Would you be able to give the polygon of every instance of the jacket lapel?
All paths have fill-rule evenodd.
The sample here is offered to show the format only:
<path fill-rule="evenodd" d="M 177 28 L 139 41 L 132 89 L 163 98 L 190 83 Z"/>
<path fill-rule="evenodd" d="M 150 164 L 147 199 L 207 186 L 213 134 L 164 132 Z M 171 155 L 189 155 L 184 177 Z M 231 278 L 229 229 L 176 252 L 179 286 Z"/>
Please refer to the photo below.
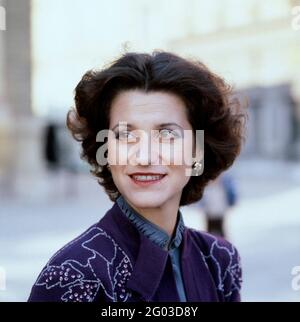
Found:
<path fill-rule="evenodd" d="M 139 293 L 144 300 L 149 301 L 152 299 L 158 288 L 163 276 L 165 270 L 168 257 L 168 253 L 152 242 L 145 236 L 141 234 L 140 246 L 138 256 L 135 263 L 131 277 L 127 283 L 127 287 L 134 291 Z"/>
<path fill-rule="evenodd" d="M 134 226 L 119 207 L 116 202 L 101 220 L 99 224 L 102 227 L 115 238 L 117 242 L 132 259 L 133 261 L 133 270 L 129 279 L 127 280 L 126 287 L 139 294 L 141 298 L 147 301 L 151 300 L 157 290 L 164 273 L 168 258 L 168 252 L 155 244 Z"/>

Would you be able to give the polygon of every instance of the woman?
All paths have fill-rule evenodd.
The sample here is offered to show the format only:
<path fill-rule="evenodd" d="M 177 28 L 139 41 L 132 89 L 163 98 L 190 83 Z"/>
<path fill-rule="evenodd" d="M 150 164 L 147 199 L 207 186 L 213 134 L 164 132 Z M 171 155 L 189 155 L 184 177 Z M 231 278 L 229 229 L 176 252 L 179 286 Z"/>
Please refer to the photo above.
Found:
<path fill-rule="evenodd" d="M 98 302 L 131 301 L 240 301 L 241 270 L 238 252 L 228 241 L 185 226 L 179 206 L 191 204 L 201 199 L 205 185 L 231 166 L 240 151 L 243 134 L 243 115 L 238 104 L 232 100 L 230 87 L 219 77 L 211 72 L 201 63 L 187 60 L 174 54 L 162 51 L 156 51 L 151 54 L 126 53 L 105 69 L 98 71 L 87 71 L 77 86 L 75 92 L 76 107 L 67 114 L 67 125 L 76 140 L 82 143 L 82 156 L 92 167 L 91 171 L 97 178 L 114 204 L 99 221 L 61 249 L 51 258 L 38 277 L 28 301 L 94 301 Z M 198 130 L 204 130 L 203 147 L 199 143 L 196 134 Z M 103 130 L 108 130 L 107 140 L 103 140 Z M 190 151 L 182 159 L 183 152 Z M 205 170 L 203 161 L 205 155 Z"/>

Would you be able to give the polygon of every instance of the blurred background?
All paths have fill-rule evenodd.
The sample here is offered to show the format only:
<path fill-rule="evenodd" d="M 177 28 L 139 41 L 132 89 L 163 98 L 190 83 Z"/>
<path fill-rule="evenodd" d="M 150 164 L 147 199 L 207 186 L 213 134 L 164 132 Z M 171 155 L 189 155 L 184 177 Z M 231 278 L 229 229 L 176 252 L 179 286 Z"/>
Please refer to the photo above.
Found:
<path fill-rule="evenodd" d="M 85 71 L 92 68 L 101 68 L 127 50 L 147 52 L 156 49 L 168 50 L 188 58 L 198 59 L 235 86 L 238 94 L 249 102 L 249 117 L 246 143 L 242 153 L 230 171 L 235 183 L 237 197 L 235 204 L 226 211 L 226 236 L 239 249 L 243 267 L 242 301 L 300 301 L 300 288 L 293 284 L 293 268 L 300 265 L 300 1 L 278 0 L 226 0 L 220 1 L 181 0 L 0 0 L 0 301 L 26 301 L 32 286 L 42 268 L 54 252 L 98 220 L 113 205 L 89 172 L 88 166 L 79 158 L 80 148 L 71 138 L 65 127 L 65 115 L 73 103 L 73 91 Z M 203 230 L 207 229 L 205 214 L 200 204 L 182 208 L 186 225 Z"/>

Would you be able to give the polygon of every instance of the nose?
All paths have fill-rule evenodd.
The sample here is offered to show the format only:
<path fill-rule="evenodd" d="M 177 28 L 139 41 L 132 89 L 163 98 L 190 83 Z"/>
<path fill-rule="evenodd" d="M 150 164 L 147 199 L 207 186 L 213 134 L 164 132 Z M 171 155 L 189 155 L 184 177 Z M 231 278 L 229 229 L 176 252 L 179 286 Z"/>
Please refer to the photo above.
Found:
<path fill-rule="evenodd" d="M 152 140 L 151 135 L 149 135 L 145 132 L 144 134 L 139 137 L 138 148 L 136 155 L 136 162 L 141 165 L 158 164 L 159 156 L 159 147 L 158 143 L 154 140 Z"/>

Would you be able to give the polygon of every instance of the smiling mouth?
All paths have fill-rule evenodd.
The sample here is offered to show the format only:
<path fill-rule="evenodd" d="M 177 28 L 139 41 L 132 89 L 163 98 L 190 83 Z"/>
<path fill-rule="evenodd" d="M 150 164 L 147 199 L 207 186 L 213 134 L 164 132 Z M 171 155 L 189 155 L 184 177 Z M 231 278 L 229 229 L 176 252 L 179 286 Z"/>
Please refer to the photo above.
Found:
<path fill-rule="evenodd" d="M 147 185 L 157 183 L 161 181 L 166 175 L 167 174 L 132 174 L 134 175 L 130 175 L 130 177 L 134 183 L 138 184 L 139 185 Z"/>

